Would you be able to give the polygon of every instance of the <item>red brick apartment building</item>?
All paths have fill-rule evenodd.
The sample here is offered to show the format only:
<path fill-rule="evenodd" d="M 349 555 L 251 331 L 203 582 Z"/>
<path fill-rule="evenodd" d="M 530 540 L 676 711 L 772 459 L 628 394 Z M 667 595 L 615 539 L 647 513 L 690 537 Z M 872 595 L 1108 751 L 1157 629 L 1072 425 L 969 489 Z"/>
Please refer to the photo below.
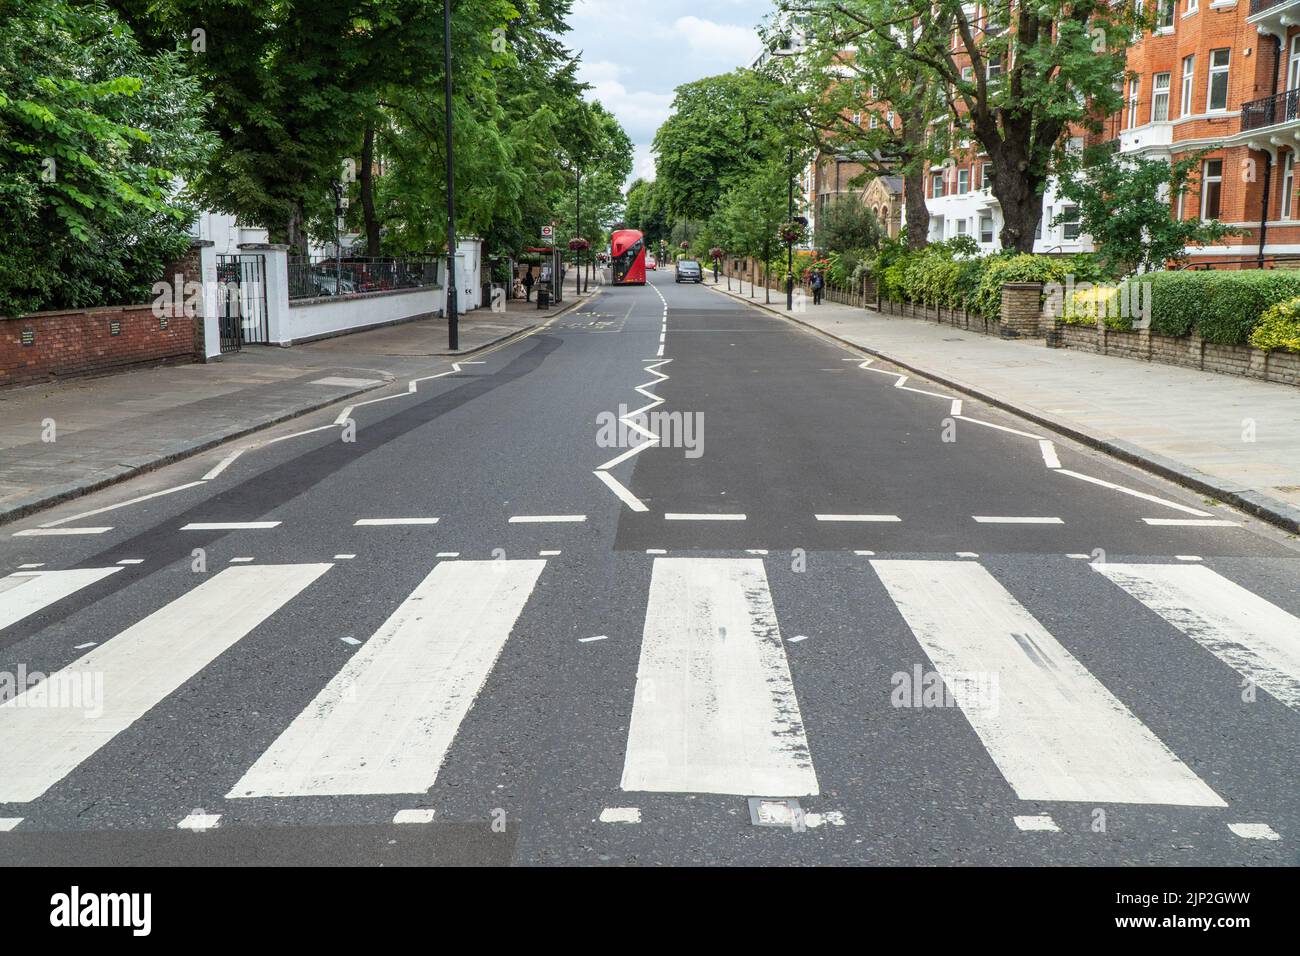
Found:
<path fill-rule="evenodd" d="M 1300 212 L 1297 208 L 1296 151 L 1300 143 L 1300 0 L 1145 0 L 1158 3 L 1156 27 L 1129 50 L 1124 107 L 1118 122 L 1120 151 L 1171 159 L 1204 150 L 1199 184 L 1182 197 L 1177 213 L 1183 218 L 1217 219 L 1245 231 L 1214 247 L 1188 249 L 1191 262 L 1224 261 L 1243 257 L 1300 255 Z"/>

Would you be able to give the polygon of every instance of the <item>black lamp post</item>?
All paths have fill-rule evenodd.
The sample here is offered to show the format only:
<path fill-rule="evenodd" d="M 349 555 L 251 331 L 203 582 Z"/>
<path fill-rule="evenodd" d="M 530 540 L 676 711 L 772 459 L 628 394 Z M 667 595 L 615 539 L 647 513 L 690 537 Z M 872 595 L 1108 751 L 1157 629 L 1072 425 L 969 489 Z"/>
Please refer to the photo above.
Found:
<path fill-rule="evenodd" d="M 448 273 L 446 283 L 446 311 L 448 322 L 448 348 L 452 351 L 458 350 L 458 323 L 456 277 L 456 248 L 452 127 L 452 108 L 453 92 L 451 46 L 451 0 L 444 0 L 444 59 L 445 81 L 445 144 L 448 232 L 447 243 Z"/>
<path fill-rule="evenodd" d="M 787 311 L 793 311 L 793 288 L 794 284 L 793 269 L 793 236 L 787 242 L 788 257 L 786 283 L 787 303 Z M 788 188 L 788 212 L 787 221 L 793 221 L 794 215 L 794 151 L 792 146 L 788 154 L 789 177 Z"/>

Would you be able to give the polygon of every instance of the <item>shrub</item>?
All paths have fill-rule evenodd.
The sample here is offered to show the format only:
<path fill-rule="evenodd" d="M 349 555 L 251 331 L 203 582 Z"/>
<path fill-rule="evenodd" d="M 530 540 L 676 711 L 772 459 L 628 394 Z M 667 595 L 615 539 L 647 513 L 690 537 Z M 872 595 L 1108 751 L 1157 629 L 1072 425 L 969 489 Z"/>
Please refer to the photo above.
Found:
<path fill-rule="evenodd" d="M 1106 327 L 1118 331 L 1131 331 L 1133 327 L 1132 317 L 1121 315 L 1121 286 L 1101 284 L 1075 290 L 1063 304 L 1062 321 L 1072 325 L 1096 326 L 1099 316 Z"/>
<path fill-rule="evenodd" d="M 1000 314 L 1002 284 L 1014 282 L 1063 282 L 1066 272 L 1063 261 L 1048 256 L 1028 254 L 1000 254 L 988 257 L 978 284 L 971 310 L 991 319 Z"/>
<path fill-rule="evenodd" d="M 1287 270 L 1208 270 L 1158 273 L 1142 278 L 1152 282 L 1152 331 L 1167 335 L 1187 335 L 1194 329 L 1208 342 L 1219 344 L 1243 344 L 1249 341 L 1264 312 L 1274 305 L 1300 295 L 1300 273 Z"/>
<path fill-rule="evenodd" d="M 1295 297 L 1275 304 L 1265 311 L 1259 323 L 1250 336 L 1250 344 L 1259 349 L 1266 350 L 1280 349 L 1300 353 L 1300 297 Z"/>

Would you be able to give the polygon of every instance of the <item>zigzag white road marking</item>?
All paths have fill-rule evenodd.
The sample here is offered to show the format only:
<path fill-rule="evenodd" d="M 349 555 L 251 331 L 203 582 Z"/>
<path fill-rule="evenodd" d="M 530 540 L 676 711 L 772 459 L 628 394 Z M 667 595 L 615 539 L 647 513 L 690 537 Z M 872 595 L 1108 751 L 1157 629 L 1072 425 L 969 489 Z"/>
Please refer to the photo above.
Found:
<path fill-rule="evenodd" d="M 622 501 L 635 511 L 646 511 L 647 507 L 628 489 L 608 473 L 610 469 L 646 449 L 660 444 L 660 437 L 633 420 L 637 416 L 664 403 L 663 398 L 648 390 L 671 377 L 657 369 L 673 360 L 669 359 L 652 360 L 642 360 L 652 363 L 645 366 L 645 371 L 658 377 L 653 380 L 637 386 L 633 390 L 652 401 L 645 405 L 620 417 L 619 421 L 646 437 L 646 441 L 632 447 L 598 467 L 593 473 Z"/>

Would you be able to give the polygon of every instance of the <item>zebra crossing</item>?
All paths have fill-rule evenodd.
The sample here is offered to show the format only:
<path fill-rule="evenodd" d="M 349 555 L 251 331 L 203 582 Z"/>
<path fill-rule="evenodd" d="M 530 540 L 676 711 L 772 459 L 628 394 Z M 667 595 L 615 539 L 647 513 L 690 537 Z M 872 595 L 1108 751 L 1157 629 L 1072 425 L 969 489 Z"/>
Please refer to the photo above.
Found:
<path fill-rule="evenodd" d="M 1052 634 L 1000 580 L 978 561 L 875 557 L 864 561 L 881 584 L 897 615 L 938 673 L 999 774 L 1020 800 L 1223 808 L 1229 803 Z M 654 556 L 646 557 L 646 600 L 620 780 L 622 792 L 785 797 L 815 796 L 827 785 L 815 769 L 824 741 L 808 734 L 798 692 L 799 668 L 792 666 L 763 556 Z M 427 793 L 510 641 L 537 641 L 541 635 L 514 633 L 545 576 L 564 572 L 553 559 L 440 560 L 263 751 L 239 770 L 227 800 Z M 97 707 L 50 706 L 37 683 L 0 703 L 0 806 L 36 802 L 131 726 L 295 601 L 336 567 L 335 563 L 230 565 L 115 635 L 90 635 L 100 643 L 45 679 L 52 686 L 94 679 L 105 689 Z M 1071 565 L 1081 575 L 1100 574 L 1150 627 L 1162 619 L 1188 638 L 1188 653 L 1207 651 L 1294 711 L 1300 704 L 1300 618 L 1203 564 L 1150 563 Z M 0 631 L 124 570 L 117 567 L 18 572 L 0 579 Z M 978 675 L 993 675 L 994 698 Z"/>

